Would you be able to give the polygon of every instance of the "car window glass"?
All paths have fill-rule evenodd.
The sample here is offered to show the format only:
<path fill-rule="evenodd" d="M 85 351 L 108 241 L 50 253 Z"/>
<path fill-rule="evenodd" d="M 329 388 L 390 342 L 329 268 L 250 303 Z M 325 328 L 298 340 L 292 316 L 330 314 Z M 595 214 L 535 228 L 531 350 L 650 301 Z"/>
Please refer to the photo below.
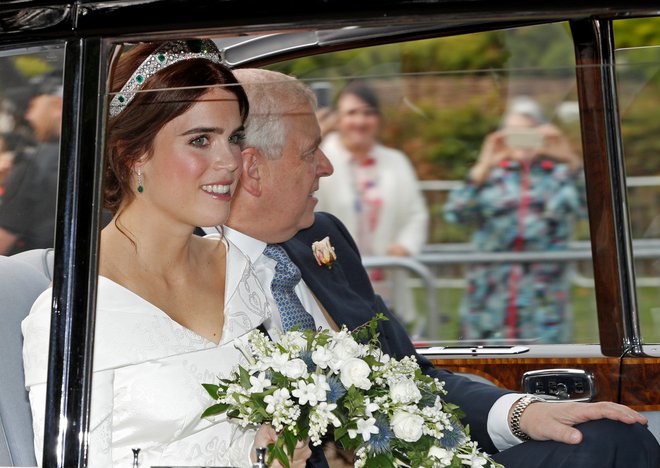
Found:
<path fill-rule="evenodd" d="M 56 46 L 4 52 L 0 58 L 0 254 L 9 255 L 31 249 L 54 247 L 54 235 L 57 175 L 62 104 L 62 89 L 63 47 Z"/>
<path fill-rule="evenodd" d="M 654 156 L 660 149 L 658 138 L 660 125 L 656 114 L 660 97 L 660 38 L 658 18 L 645 19 L 615 22 L 616 68 L 627 186 L 627 193 L 632 231 L 634 262 L 636 274 L 636 287 L 642 337 L 645 343 L 656 343 L 660 341 L 660 260 L 658 255 L 660 244 L 660 165 Z"/>
<path fill-rule="evenodd" d="M 321 127 L 328 131 L 322 147 L 335 166 L 335 174 L 321 183 L 318 209 L 335 213 L 347 224 L 370 268 L 372 282 L 417 339 L 493 343 L 534 343 L 597 342 L 598 337 L 585 198 L 573 46 L 567 24 L 550 24 L 351 50 L 302 58 L 269 66 L 303 79 L 314 89 L 321 104 Z M 491 154 L 479 178 L 473 173 L 488 140 Z"/>

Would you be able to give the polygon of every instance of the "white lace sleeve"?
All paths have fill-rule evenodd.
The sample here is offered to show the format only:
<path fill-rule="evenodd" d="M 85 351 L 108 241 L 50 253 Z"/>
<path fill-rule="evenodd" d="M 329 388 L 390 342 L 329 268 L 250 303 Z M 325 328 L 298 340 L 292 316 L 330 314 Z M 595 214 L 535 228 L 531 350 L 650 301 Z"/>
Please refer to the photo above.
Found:
<path fill-rule="evenodd" d="M 32 423 L 34 439 L 34 448 L 38 466 L 42 465 L 43 444 L 44 430 L 45 405 L 46 395 L 46 384 L 31 386 L 29 393 L 30 404 L 32 413 Z"/>
<path fill-rule="evenodd" d="M 250 455 L 252 450 L 257 428 L 253 426 L 249 426 L 244 428 L 235 423 L 232 433 L 229 456 L 232 466 L 237 467 L 244 467 L 248 468 L 252 466 Z"/>
<path fill-rule="evenodd" d="M 24 339 L 23 355 L 26 384 L 29 394 L 33 422 L 34 444 L 37 463 L 42 465 L 46 401 L 46 379 L 47 373 L 52 290 L 45 290 L 35 302 L 28 317 L 22 323 Z M 111 449 L 112 435 L 113 381 L 114 371 L 94 372 L 92 379 L 92 391 L 90 417 L 89 452 L 88 459 L 90 468 L 96 467 L 103 468 L 112 466 L 112 453 Z"/>
<path fill-rule="evenodd" d="M 113 406 L 112 391 L 112 371 L 97 373 L 93 376 L 92 395 L 92 404 L 90 415 L 89 450 L 88 454 L 89 468 L 106 468 L 113 465 L 111 445 L 112 439 L 112 410 Z M 34 444 L 37 461 L 40 467 L 42 463 L 46 401 L 46 384 L 40 384 L 30 387 L 29 395 L 33 418 Z"/>
<path fill-rule="evenodd" d="M 90 415 L 88 465 L 89 468 L 101 468 L 113 466 L 112 449 L 112 428 L 114 397 L 114 371 L 111 370 L 93 373 L 92 380 L 92 390 Z"/>

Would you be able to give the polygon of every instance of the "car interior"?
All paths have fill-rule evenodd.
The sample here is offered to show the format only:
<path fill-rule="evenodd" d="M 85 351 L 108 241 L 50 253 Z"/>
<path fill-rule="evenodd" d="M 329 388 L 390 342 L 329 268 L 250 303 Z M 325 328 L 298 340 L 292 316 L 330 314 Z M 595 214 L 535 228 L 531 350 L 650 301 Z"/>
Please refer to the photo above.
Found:
<path fill-rule="evenodd" d="M 12 0 L 0 7 L 0 86 L 0 98 L 28 95 L 44 74 L 55 73 L 63 84 L 64 111 L 60 143 L 59 182 L 53 246 L 0 256 L 0 467 L 36 466 L 29 399 L 24 384 L 21 325 L 37 296 L 52 284 L 61 314 L 53 315 L 49 376 L 59 393 L 51 395 L 47 417 L 51 448 L 57 448 L 62 466 L 84 466 L 84 442 L 77 436 L 88 424 L 99 232 L 106 220 L 100 204 L 106 106 L 110 96 L 105 86 L 111 57 L 119 48 L 141 41 L 191 36 L 212 38 L 220 48 L 224 63 L 232 68 L 263 67 L 294 75 L 317 91 L 317 98 L 331 106 L 341 87 L 356 77 L 371 80 L 382 95 L 385 125 L 382 140 L 412 156 L 431 217 L 428 243 L 413 259 L 370 254 L 363 259 L 366 268 L 405 272 L 415 312 L 406 326 L 419 349 L 436 364 L 477 380 L 538 394 L 556 402 L 610 400 L 628 404 L 649 418 L 649 428 L 660 442 L 660 340 L 658 204 L 660 200 L 660 166 L 651 161 L 658 150 L 656 103 L 660 95 L 660 45 L 652 31 L 659 26 L 660 12 L 654 2 L 591 2 L 558 9 L 552 2 L 521 6 L 518 2 L 430 2 L 386 1 L 381 5 L 356 8 L 331 0 L 278 11 L 266 7 L 254 17 L 239 1 L 207 1 L 184 7 L 175 0 L 52 2 Z M 451 191 L 463 182 L 486 134 L 498 126 L 506 104 L 513 95 L 534 95 L 584 159 L 584 215 L 571 226 L 575 233 L 566 248 L 533 253 L 475 252 L 468 229 L 447 222 L 443 210 Z M 550 344 L 538 338 L 469 340 L 463 337 L 459 323 L 459 310 L 469 267 L 480 262 L 499 265 L 516 258 L 530 263 L 540 257 L 570 265 L 572 336 Z M 631 40 L 631 22 L 651 19 L 648 43 Z M 67 434 L 53 434 L 58 420 L 65 418 L 75 422 Z M 520 144 L 531 145 L 529 135 L 517 134 Z M 10 77 L 9 68 L 26 74 Z M 223 16 L 216 11 L 222 7 L 231 14 Z"/>

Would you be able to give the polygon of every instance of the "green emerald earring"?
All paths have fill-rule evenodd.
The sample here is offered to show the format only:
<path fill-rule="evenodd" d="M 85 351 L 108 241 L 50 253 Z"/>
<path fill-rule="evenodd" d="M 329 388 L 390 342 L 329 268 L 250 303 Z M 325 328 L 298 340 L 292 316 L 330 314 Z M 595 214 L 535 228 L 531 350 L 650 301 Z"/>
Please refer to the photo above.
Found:
<path fill-rule="evenodd" d="M 137 191 L 140 193 L 142 193 L 144 189 L 142 183 L 142 179 L 141 168 L 137 168 Z"/>

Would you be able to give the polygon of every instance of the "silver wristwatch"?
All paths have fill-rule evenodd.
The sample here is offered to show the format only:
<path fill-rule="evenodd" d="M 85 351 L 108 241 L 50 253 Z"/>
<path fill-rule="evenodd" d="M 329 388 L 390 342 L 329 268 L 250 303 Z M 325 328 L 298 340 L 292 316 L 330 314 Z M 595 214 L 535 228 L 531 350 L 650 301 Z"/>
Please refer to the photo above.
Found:
<path fill-rule="evenodd" d="M 531 404 L 535 402 L 541 402 L 546 401 L 541 398 L 531 395 L 525 395 L 517 401 L 513 409 L 510 420 L 510 427 L 513 434 L 521 440 L 530 440 L 531 438 L 524 432 L 520 429 L 520 419 L 525 409 Z"/>

